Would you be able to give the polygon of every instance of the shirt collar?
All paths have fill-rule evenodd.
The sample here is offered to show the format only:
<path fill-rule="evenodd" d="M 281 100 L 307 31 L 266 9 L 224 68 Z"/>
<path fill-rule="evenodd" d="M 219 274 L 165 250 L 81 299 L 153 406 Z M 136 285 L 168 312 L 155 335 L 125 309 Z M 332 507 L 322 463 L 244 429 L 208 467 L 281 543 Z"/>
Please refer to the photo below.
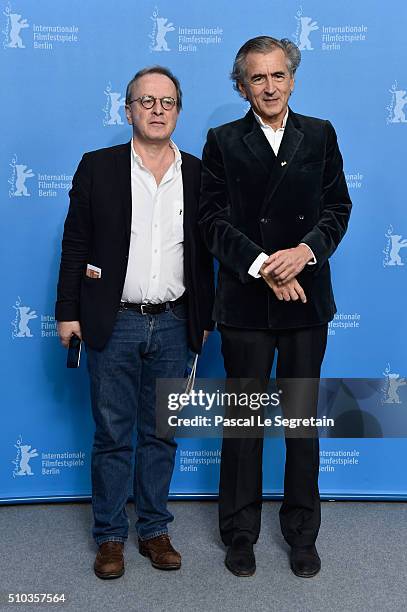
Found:
<path fill-rule="evenodd" d="M 289 111 L 288 107 L 285 115 L 283 119 L 282 126 L 281 128 L 277 128 L 277 130 L 274 130 L 270 125 L 266 124 L 258 114 L 257 115 L 253 109 L 252 109 L 255 117 L 259 124 L 262 128 L 269 128 L 273 130 L 275 132 L 279 130 L 280 129 L 284 130 L 285 129 Z"/>
<path fill-rule="evenodd" d="M 173 149 L 175 157 L 174 162 L 176 171 L 177 170 L 178 172 L 182 163 L 182 159 L 180 151 L 175 143 L 170 139 L 169 146 Z M 139 167 L 143 167 L 142 159 L 135 150 L 134 146 L 133 139 L 131 139 L 131 154 L 132 164 L 138 163 Z"/>

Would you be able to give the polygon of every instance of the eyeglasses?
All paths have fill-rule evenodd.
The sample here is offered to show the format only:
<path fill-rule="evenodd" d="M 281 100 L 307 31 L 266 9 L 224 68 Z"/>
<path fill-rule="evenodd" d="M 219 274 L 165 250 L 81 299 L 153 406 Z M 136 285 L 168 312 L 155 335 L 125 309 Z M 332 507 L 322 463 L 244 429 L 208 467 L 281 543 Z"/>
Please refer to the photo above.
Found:
<path fill-rule="evenodd" d="M 272 81 L 276 83 L 281 83 L 285 81 L 290 76 L 287 74 L 282 72 L 278 72 L 270 75 Z M 261 85 L 265 83 L 266 83 L 267 79 L 266 75 L 255 75 L 255 76 L 250 79 L 249 79 L 248 83 L 251 85 Z"/>
<path fill-rule="evenodd" d="M 159 98 L 152 96 L 148 95 L 144 95 L 130 101 L 129 100 L 128 106 L 134 102 L 140 101 L 141 105 L 146 109 L 151 109 L 155 104 L 156 100 L 159 100 L 162 108 L 165 110 L 169 111 L 173 109 L 176 103 L 175 99 L 171 97 L 165 97 Z"/>

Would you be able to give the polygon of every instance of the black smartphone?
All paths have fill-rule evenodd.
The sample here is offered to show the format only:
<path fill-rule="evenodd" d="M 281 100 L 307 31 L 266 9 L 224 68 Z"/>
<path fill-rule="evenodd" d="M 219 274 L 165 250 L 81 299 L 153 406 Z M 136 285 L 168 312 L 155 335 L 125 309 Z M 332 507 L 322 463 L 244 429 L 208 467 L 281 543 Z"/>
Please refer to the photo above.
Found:
<path fill-rule="evenodd" d="M 79 337 L 74 334 L 71 337 L 69 344 L 67 358 L 67 368 L 78 368 L 80 363 L 81 347 L 81 341 Z"/>

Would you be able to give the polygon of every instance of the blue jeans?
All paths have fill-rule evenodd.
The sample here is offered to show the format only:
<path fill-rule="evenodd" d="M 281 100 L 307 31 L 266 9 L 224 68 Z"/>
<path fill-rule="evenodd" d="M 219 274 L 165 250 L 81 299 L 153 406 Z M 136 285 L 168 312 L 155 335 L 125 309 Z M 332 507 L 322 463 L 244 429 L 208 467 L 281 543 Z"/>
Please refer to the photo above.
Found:
<path fill-rule="evenodd" d="M 156 438 L 156 378 L 183 378 L 188 356 L 185 304 L 180 304 L 157 315 L 144 315 L 132 310 L 119 309 L 112 335 L 104 349 L 100 351 L 87 347 L 88 367 L 90 378 L 92 410 L 96 427 L 92 452 L 92 505 L 94 517 L 93 535 L 98 545 L 107 540 L 126 541 L 129 523 L 125 507 L 131 488 L 132 478 L 135 507 L 138 518 L 136 527 L 139 538 L 143 540 L 167 533 L 167 525 L 174 518 L 167 508 L 168 493 L 173 470 L 177 445 L 173 438 L 164 440 Z M 134 452 L 133 437 L 135 426 L 137 430 L 137 444 Z"/>

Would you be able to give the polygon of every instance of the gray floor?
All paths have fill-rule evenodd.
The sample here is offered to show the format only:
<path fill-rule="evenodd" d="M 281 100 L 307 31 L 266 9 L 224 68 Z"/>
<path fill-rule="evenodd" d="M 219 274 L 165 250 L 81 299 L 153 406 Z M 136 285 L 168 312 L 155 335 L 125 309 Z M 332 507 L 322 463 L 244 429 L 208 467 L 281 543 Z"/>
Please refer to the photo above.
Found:
<path fill-rule="evenodd" d="M 322 503 L 322 526 L 317 546 L 323 563 L 321 573 L 313 579 L 299 579 L 291 573 L 288 563 L 288 549 L 281 537 L 278 524 L 278 502 L 264 503 L 261 539 L 256 547 L 257 571 L 252 578 L 238 578 L 229 573 L 224 566 L 224 549 L 219 540 L 217 530 L 217 504 L 212 502 L 172 502 L 171 507 L 176 519 L 171 528 L 173 542 L 183 555 L 183 568 L 177 572 L 161 572 L 152 568 L 148 560 L 138 554 L 133 529 L 125 550 L 126 572 L 122 579 L 102 582 L 93 575 L 92 566 L 96 549 L 90 537 L 91 509 L 89 504 L 59 504 L 8 506 L 0 507 L 0 537 L 2 553 L 0 557 L 1 599 L 0 610 L 68 610 L 93 612 L 124 611 L 159 612 L 234 610 L 290 612 L 362 612 L 405 611 L 407 607 L 407 503 Z M 7 592 L 65 593 L 68 602 L 63 605 L 11 605 L 5 603 Z M 129 515 L 134 518 L 133 509 L 129 507 Z"/>

